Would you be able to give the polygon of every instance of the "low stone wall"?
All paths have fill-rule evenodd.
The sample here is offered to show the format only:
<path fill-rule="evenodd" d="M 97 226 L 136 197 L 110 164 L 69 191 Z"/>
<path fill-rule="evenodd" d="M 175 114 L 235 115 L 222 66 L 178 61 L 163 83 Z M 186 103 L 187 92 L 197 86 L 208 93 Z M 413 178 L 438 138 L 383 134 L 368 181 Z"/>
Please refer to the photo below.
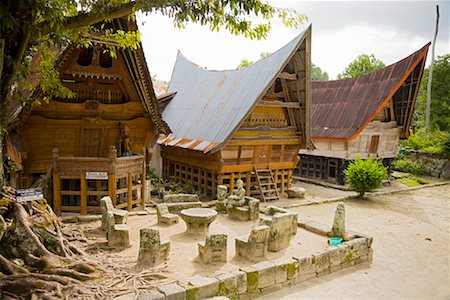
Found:
<path fill-rule="evenodd" d="M 450 179 L 450 154 L 446 153 L 447 154 L 432 154 L 420 153 L 416 152 L 418 153 L 414 153 L 407 155 L 411 158 L 420 162 L 424 165 L 425 169 L 425 173 L 434 177 L 446 179 Z"/>
<path fill-rule="evenodd" d="M 230 299 L 251 299 L 263 294 L 269 293 L 279 289 L 301 283 L 310 279 L 326 275 L 345 268 L 372 260 L 372 238 L 355 232 L 349 232 L 349 240 L 336 247 L 330 247 L 326 250 L 309 255 L 289 258 L 284 258 L 272 261 L 265 261 L 241 268 L 235 271 L 206 277 L 196 275 L 185 281 L 163 285 L 158 290 L 139 295 L 138 299 L 155 300 L 159 299 L 174 300 L 189 300 L 206 299 L 218 296 L 224 296 Z M 318 234 L 326 235 L 329 230 L 327 226 L 307 220 L 300 220 L 299 226 Z"/>

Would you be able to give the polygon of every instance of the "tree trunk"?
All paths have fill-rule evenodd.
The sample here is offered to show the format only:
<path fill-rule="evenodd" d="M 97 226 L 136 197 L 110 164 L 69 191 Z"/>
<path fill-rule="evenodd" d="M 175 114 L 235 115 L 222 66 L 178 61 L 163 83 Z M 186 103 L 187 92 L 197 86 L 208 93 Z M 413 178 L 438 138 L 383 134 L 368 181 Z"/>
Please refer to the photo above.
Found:
<path fill-rule="evenodd" d="M 425 126 L 425 132 L 428 134 L 430 131 L 430 121 L 431 101 L 431 97 L 432 79 L 434 63 L 435 53 L 435 48 L 436 40 L 438 32 L 439 18 L 439 5 L 436 5 L 436 24 L 434 37 L 432 45 L 432 56 L 431 63 L 429 71 L 429 75 L 427 87 L 427 100 L 426 105 Z"/>
<path fill-rule="evenodd" d="M 5 134 L 5 129 L 0 119 L 0 189 L 1 191 L 2 187 L 6 185 L 6 176 L 4 168 L 4 155 L 3 150 Z M 0 109 L 0 113 L 3 113 L 3 109 Z"/>

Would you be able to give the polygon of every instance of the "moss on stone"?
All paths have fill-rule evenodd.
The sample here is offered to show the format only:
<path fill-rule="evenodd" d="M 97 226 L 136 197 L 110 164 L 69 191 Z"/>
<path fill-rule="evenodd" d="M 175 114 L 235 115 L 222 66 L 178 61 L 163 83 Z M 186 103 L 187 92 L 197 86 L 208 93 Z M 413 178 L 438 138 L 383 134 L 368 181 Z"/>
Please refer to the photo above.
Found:
<path fill-rule="evenodd" d="M 296 263 L 292 262 L 294 263 L 291 263 L 287 264 L 287 278 L 288 280 L 293 278 L 295 275 L 297 270 Z"/>
<path fill-rule="evenodd" d="M 228 290 L 225 285 L 225 282 L 220 282 L 219 285 L 219 290 L 218 295 L 227 295 L 228 291 Z"/>
<path fill-rule="evenodd" d="M 258 272 L 256 271 L 252 272 L 247 273 L 247 292 L 252 293 L 256 292 L 258 290 L 259 276 Z"/>
<path fill-rule="evenodd" d="M 184 286 L 186 290 L 186 300 L 195 300 L 199 299 L 198 292 L 198 287 L 188 286 Z"/>

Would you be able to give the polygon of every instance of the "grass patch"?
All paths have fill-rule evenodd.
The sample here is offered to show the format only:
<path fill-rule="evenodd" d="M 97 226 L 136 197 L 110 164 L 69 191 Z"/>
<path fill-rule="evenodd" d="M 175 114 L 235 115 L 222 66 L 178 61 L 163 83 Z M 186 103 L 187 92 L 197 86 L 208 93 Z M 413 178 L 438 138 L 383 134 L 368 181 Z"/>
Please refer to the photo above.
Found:
<path fill-rule="evenodd" d="M 410 176 L 412 177 L 405 177 L 395 180 L 402 183 L 408 186 L 408 187 L 421 186 L 419 185 L 429 184 L 430 182 L 424 179 L 416 177 Z"/>

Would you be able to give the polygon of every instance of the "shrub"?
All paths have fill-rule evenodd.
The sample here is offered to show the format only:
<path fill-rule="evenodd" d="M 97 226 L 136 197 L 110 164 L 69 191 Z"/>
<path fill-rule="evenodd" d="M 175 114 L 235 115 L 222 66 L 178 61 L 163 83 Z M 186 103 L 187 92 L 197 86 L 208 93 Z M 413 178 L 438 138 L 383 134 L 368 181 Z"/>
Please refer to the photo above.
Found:
<path fill-rule="evenodd" d="M 413 174 L 414 175 L 420 175 L 424 174 L 425 170 L 425 168 L 424 164 L 419 161 L 414 160 L 407 157 L 402 157 L 404 158 L 396 159 L 393 163 L 393 169 L 395 170 Z"/>
<path fill-rule="evenodd" d="M 350 163 L 348 167 L 344 172 L 346 176 L 347 180 L 350 184 L 350 189 L 357 192 L 361 198 L 363 197 L 365 192 L 370 191 L 379 187 L 381 183 L 387 176 L 387 168 L 382 165 L 381 161 L 377 160 L 373 160 L 370 156 L 367 160 L 363 160 L 359 157 L 356 157 L 354 161 Z"/>
<path fill-rule="evenodd" d="M 419 151 L 427 153 L 450 153 L 450 133 L 445 131 L 435 130 L 426 135 L 423 129 L 419 129 L 416 133 L 410 135 L 406 141 L 402 141 L 399 145 L 403 148 L 412 148 Z"/>

